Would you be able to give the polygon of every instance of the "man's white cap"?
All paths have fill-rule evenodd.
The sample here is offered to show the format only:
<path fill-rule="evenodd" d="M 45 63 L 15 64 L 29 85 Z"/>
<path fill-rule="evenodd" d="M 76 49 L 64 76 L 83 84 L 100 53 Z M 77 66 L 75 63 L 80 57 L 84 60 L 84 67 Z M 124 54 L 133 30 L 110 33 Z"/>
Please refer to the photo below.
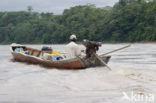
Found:
<path fill-rule="evenodd" d="M 74 34 L 70 36 L 70 40 L 77 39 L 76 34 L 75 36 Z"/>

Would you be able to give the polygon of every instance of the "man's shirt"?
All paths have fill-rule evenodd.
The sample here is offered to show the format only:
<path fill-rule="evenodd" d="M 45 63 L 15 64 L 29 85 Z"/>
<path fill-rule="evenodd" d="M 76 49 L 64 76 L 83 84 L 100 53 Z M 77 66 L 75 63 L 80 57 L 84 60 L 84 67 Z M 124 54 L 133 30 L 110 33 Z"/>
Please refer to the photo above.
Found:
<path fill-rule="evenodd" d="M 66 55 L 68 59 L 73 58 L 75 58 L 81 55 L 81 51 L 78 45 L 79 44 L 77 44 L 74 42 L 70 42 L 70 43 L 66 45 L 66 49 L 67 55 Z"/>

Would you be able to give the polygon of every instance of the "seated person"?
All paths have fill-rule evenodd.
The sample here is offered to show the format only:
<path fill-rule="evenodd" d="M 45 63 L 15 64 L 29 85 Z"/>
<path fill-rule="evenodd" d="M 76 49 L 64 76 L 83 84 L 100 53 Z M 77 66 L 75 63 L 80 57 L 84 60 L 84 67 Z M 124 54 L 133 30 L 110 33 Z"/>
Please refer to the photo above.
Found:
<path fill-rule="evenodd" d="M 75 34 L 71 35 L 69 39 L 70 41 L 71 42 L 66 45 L 67 58 L 69 59 L 74 58 L 81 56 L 81 52 L 83 51 L 81 51 L 79 46 L 76 42 L 77 38 Z"/>

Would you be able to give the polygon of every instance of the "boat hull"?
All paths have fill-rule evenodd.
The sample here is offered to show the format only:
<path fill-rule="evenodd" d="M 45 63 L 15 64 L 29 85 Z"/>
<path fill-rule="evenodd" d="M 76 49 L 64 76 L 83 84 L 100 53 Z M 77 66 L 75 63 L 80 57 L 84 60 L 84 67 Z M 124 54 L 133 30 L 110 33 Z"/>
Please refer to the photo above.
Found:
<path fill-rule="evenodd" d="M 37 57 L 37 53 L 42 52 L 42 51 L 35 49 L 24 47 L 30 52 L 30 51 L 34 51 L 34 53 L 31 53 L 33 55 L 26 55 L 22 53 L 15 52 L 14 49 L 15 48 L 16 48 L 15 46 L 11 46 L 11 52 L 14 60 L 17 61 L 29 63 L 34 64 L 38 64 L 45 67 L 50 68 L 66 69 L 81 69 L 91 67 L 100 66 L 104 66 L 100 64 L 98 60 L 91 58 L 86 58 L 88 59 L 82 58 L 75 58 L 66 60 L 54 61 L 41 59 L 38 55 Z M 102 57 L 101 57 L 104 62 L 108 63 L 108 62 L 110 58 L 110 56 L 104 56 Z"/>

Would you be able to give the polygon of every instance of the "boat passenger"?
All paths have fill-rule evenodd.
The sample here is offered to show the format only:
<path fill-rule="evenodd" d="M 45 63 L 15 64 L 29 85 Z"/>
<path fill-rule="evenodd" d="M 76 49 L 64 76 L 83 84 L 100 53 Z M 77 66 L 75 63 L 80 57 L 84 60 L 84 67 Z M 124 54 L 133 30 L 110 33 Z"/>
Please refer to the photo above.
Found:
<path fill-rule="evenodd" d="M 63 58 L 62 57 L 58 57 L 57 60 L 63 60 Z"/>
<path fill-rule="evenodd" d="M 69 39 L 70 41 L 70 43 L 66 45 L 66 49 L 67 55 L 65 56 L 69 59 L 79 57 L 81 55 L 81 51 L 78 44 L 76 44 L 77 37 L 75 36 L 77 35 L 72 34 L 74 35 L 71 35 Z"/>
<path fill-rule="evenodd" d="M 54 54 L 52 57 L 52 61 L 63 60 L 67 59 L 63 56 L 58 54 Z"/>

